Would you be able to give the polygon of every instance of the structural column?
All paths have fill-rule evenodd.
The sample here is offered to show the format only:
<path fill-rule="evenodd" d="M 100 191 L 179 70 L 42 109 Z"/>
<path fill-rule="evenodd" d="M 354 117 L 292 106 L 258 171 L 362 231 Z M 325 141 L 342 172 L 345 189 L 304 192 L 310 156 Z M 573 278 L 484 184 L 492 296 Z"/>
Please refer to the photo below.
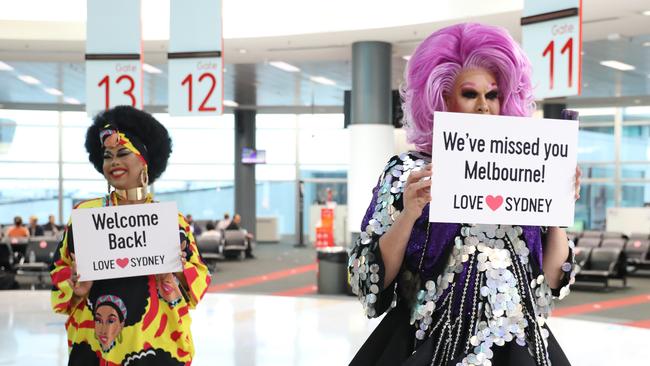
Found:
<path fill-rule="evenodd" d="M 391 44 L 383 42 L 369 41 L 353 43 L 352 48 L 352 78 L 350 130 L 350 161 L 348 173 L 348 229 L 352 235 L 353 241 L 360 231 L 361 222 L 372 196 L 372 189 L 376 184 L 378 176 L 388 160 L 394 153 L 394 135 L 392 123 L 391 70 Z"/>
<path fill-rule="evenodd" d="M 242 152 L 243 148 L 255 149 L 256 121 L 256 114 L 255 110 L 235 110 L 234 114 L 235 120 L 235 179 L 234 184 L 235 200 L 235 213 L 242 215 L 241 227 L 254 234 L 256 233 L 256 203 L 255 164 L 242 164 Z"/>

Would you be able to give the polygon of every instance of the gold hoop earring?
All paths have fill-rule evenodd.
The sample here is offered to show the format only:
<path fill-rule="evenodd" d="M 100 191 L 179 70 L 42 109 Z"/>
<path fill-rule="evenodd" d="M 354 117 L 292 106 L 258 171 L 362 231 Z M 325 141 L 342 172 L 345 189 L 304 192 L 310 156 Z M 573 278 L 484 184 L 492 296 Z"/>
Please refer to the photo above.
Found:
<path fill-rule="evenodd" d="M 117 336 L 117 341 L 118 343 L 122 343 L 122 335 L 120 330 L 120 334 L 119 332 Z"/>
<path fill-rule="evenodd" d="M 142 187 L 147 187 L 149 181 L 148 174 L 146 166 L 145 169 L 142 170 L 140 176 Z"/>

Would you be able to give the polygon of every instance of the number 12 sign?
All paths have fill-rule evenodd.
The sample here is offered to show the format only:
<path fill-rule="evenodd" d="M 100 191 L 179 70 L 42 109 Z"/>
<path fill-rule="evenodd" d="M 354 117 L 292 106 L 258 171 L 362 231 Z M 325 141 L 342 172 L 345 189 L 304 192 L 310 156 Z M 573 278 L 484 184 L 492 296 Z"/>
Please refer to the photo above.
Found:
<path fill-rule="evenodd" d="M 204 58 L 169 59 L 169 113 L 176 116 L 181 115 L 202 115 L 221 114 L 223 109 L 222 104 L 223 87 L 222 82 L 222 58 L 212 57 Z"/>
<path fill-rule="evenodd" d="M 523 29 L 522 41 L 524 50 L 531 62 L 533 67 L 532 80 L 536 99 L 540 99 L 575 95 L 579 95 L 581 91 L 581 23 L 580 15 L 567 17 L 525 25 Z"/>

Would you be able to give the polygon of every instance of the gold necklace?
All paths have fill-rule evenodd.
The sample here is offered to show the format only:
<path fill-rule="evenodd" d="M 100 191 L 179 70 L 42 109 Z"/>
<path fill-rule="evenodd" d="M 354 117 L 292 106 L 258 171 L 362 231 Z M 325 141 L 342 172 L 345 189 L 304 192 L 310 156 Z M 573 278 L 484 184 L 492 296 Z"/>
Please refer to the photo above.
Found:
<path fill-rule="evenodd" d="M 124 190 L 120 189 L 115 189 L 115 192 L 119 199 L 128 201 L 139 200 L 145 199 L 148 193 L 148 189 L 146 185 L 142 187 L 138 187 Z"/>

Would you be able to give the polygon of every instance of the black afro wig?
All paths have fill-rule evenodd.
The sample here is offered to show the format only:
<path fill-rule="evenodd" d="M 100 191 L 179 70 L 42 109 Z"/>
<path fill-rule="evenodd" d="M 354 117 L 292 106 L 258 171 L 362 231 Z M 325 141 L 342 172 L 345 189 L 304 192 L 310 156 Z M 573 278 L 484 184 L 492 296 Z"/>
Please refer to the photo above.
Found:
<path fill-rule="evenodd" d="M 164 126 L 148 113 L 129 106 L 118 106 L 97 114 L 92 124 L 87 130 L 85 146 L 89 156 L 89 160 L 94 166 L 97 171 L 103 174 L 103 157 L 104 149 L 99 137 L 100 132 L 106 124 L 110 124 L 128 136 L 136 136 L 147 148 L 149 184 L 153 183 L 165 171 L 169 157 L 172 151 L 172 143 L 168 132 Z"/>

